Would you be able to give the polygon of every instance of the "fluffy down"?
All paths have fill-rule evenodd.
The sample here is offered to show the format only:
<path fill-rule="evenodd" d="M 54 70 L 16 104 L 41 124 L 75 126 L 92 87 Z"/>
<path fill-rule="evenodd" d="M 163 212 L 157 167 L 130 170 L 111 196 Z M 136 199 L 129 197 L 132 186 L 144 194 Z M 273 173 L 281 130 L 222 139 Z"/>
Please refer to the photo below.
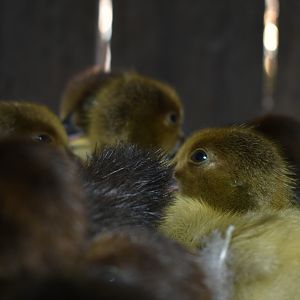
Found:
<path fill-rule="evenodd" d="M 205 253 L 213 253 L 214 249 L 207 250 L 207 238 L 217 230 L 223 235 L 232 224 L 234 228 L 229 245 L 229 256 L 226 262 L 229 271 L 227 275 L 229 280 L 233 282 L 233 295 L 230 299 L 248 300 L 253 299 L 281 299 L 300 299 L 300 289 L 296 279 L 300 277 L 300 258 L 299 254 L 300 244 L 300 232 L 299 228 L 300 216 L 300 211 L 293 208 L 255 212 L 250 212 L 243 214 L 224 212 L 209 206 L 206 202 L 180 195 L 173 204 L 166 209 L 165 217 L 160 229 L 164 234 L 180 243 L 196 253 L 206 248 Z M 210 286 L 219 281 L 219 274 L 211 275 Z M 210 267 L 214 263 L 210 260 Z M 204 271 L 208 268 L 204 266 Z M 228 294 L 226 290 L 223 294 Z"/>
<path fill-rule="evenodd" d="M 162 215 L 162 211 L 172 200 L 173 191 L 176 187 L 172 173 L 173 169 L 160 151 L 143 150 L 136 146 L 132 145 L 117 145 L 119 146 L 106 147 L 96 150 L 92 156 L 87 160 L 83 168 L 82 172 L 84 180 L 84 188 L 87 194 L 88 203 L 91 222 L 91 230 L 92 234 L 101 232 L 107 229 L 118 228 L 134 225 L 145 227 L 153 227 L 158 223 Z"/>
<path fill-rule="evenodd" d="M 86 215 L 83 198 L 83 194 L 80 188 L 80 182 L 77 176 L 78 171 L 74 164 L 68 159 L 65 152 L 53 147 L 35 143 L 31 141 L 1 140 L 0 145 L 0 259 L 0 278 L 13 276 L 27 272 L 42 274 L 73 264 L 79 256 L 86 237 Z"/>

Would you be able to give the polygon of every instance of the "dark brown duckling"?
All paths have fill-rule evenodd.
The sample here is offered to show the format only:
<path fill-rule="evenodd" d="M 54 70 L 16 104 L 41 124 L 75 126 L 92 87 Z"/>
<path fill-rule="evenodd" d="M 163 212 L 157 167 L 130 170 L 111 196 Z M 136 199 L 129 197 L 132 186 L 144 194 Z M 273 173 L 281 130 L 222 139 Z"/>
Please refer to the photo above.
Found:
<path fill-rule="evenodd" d="M 8 278 L 27 274 L 47 274 L 55 270 L 62 269 L 77 262 L 86 239 L 87 217 L 76 164 L 71 161 L 63 150 L 53 146 L 27 141 L 4 139 L 0 141 L 0 237 L 0 278 Z"/>
<path fill-rule="evenodd" d="M 0 293 L 1 299 L 10 300 L 50 300 L 54 299 L 61 300 L 69 299 L 80 300 L 96 300 L 101 299 L 114 300 L 127 299 L 163 300 L 167 299 L 182 300 L 208 300 L 213 299 L 210 291 L 205 282 L 206 278 L 198 262 L 198 258 L 191 254 L 178 244 L 152 231 L 147 231 L 136 228 L 120 229 L 101 234 L 92 241 L 83 260 L 85 263 L 79 268 L 56 273 L 46 276 L 34 276 L 30 274 L 23 278 L 17 278 L 13 280 L 0 281 L 1 288 Z"/>

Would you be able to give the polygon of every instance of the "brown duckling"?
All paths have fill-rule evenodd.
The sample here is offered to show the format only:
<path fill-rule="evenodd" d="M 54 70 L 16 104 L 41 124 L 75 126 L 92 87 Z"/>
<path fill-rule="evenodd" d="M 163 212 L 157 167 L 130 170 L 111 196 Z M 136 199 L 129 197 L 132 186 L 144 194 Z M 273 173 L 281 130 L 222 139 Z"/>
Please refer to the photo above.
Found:
<path fill-rule="evenodd" d="M 70 121 L 74 125 L 80 128 L 85 132 L 92 147 L 96 145 L 111 144 L 121 141 L 136 144 L 142 147 L 148 147 L 161 148 L 166 152 L 171 152 L 182 137 L 181 134 L 181 128 L 183 116 L 181 101 L 173 88 L 166 84 L 156 80 L 138 74 L 134 72 L 112 73 L 107 74 L 96 68 L 94 68 L 71 80 L 67 86 L 63 95 L 61 107 L 61 117 L 66 122 Z"/>
<path fill-rule="evenodd" d="M 206 129 L 196 133 L 189 138 L 180 149 L 175 158 L 175 176 L 179 183 L 181 194 L 201 199 L 210 205 L 221 210 L 243 212 L 268 208 L 280 209 L 291 206 L 294 198 L 292 173 L 278 150 L 276 145 L 253 130 L 242 127 L 230 127 L 224 128 Z"/>
<path fill-rule="evenodd" d="M 39 274 L 47 273 L 76 263 L 86 238 L 86 212 L 79 180 L 77 166 L 71 161 L 63 150 L 57 147 L 28 141 L 1 139 L 0 144 L 0 237 L 0 278 L 9 278 L 28 273 Z"/>
<path fill-rule="evenodd" d="M 24 139 L 30 139 L 39 142 L 53 144 L 63 147 L 67 147 L 68 143 L 67 135 L 63 126 L 58 117 L 45 106 L 37 103 L 16 101 L 0 101 L 0 137 L 16 137 Z"/>
<path fill-rule="evenodd" d="M 146 231 L 136 228 L 122 229 L 101 234 L 92 241 L 84 258 L 84 267 L 72 270 L 72 273 L 64 271 L 46 276 L 34 276 L 30 274 L 23 278 L 18 278 L 14 280 L 0 281 L 1 288 L 0 295 L 1 299 L 10 300 L 51 300 L 55 299 L 60 300 L 70 299 L 79 300 L 96 300 L 100 299 L 111 300 L 130 299 L 161 300 L 169 299 L 180 300 L 203 300 L 216 299 L 211 297 L 211 292 L 205 284 L 206 279 L 198 263 L 198 258 L 191 254 L 178 244 L 152 231 Z"/>

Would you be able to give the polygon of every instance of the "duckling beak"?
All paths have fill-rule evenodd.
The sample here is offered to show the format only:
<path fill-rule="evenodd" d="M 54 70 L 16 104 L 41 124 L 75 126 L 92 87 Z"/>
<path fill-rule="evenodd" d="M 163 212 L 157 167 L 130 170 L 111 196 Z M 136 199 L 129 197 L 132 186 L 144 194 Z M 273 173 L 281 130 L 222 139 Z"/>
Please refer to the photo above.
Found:
<path fill-rule="evenodd" d="M 172 179 L 172 182 L 168 188 L 167 191 L 171 193 L 174 193 L 179 191 L 179 186 L 177 181 L 174 176 Z"/>
<path fill-rule="evenodd" d="M 72 139 L 72 137 L 76 137 L 83 134 L 83 130 L 76 126 L 73 122 L 72 118 L 73 118 L 72 114 L 66 117 L 66 118 L 62 120 L 62 123 L 66 131 L 68 136 Z"/>
<path fill-rule="evenodd" d="M 181 165 L 180 164 L 176 164 L 175 167 L 173 175 L 176 181 L 180 182 L 180 178 L 184 177 L 183 176 L 184 171 Z M 179 186 L 179 183 L 178 184 Z"/>

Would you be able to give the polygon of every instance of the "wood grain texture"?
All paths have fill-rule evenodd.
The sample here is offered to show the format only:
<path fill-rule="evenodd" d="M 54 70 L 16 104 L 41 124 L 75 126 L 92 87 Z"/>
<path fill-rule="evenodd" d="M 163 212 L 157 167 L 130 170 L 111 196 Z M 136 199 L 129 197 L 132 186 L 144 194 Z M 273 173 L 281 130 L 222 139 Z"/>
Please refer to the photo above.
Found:
<path fill-rule="evenodd" d="M 299 119 L 300 113 L 300 86 L 299 82 L 300 74 L 300 37 L 299 33 L 300 23 L 300 2 L 296 0 L 282 0 L 280 3 L 279 28 L 279 41 L 278 64 L 279 73 L 276 84 L 275 97 L 275 106 L 274 110 L 277 112 L 288 114 L 293 116 Z"/>
<path fill-rule="evenodd" d="M 130 0 L 114 0 L 114 28 L 112 48 L 112 60 L 113 68 L 122 69 L 130 67 L 168 82 L 177 88 L 184 101 L 186 116 L 186 131 L 194 130 L 200 127 L 243 121 L 259 113 L 261 109 L 262 71 L 262 42 L 264 2 L 259 0 L 252 1 L 222 0 L 203 1 L 199 0 L 174 1 L 160 0 L 146 1 Z"/>
<path fill-rule="evenodd" d="M 112 66 L 114 70 L 135 69 L 139 72 L 158 78 L 175 86 L 184 101 L 185 109 L 185 131 L 189 132 L 202 127 L 243 121 L 251 118 L 261 112 L 262 68 L 262 40 L 264 3 L 260 0 L 245 1 L 233 0 L 180 0 L 176 1 L 166 0 L 141 1 L 137 0 L 114 0 L 114 16 L 112 46 Z M 44 103 L 57 110 L 60 95 L 68 78 L 75 73 L 95 63 L 97 15 L 98 1 L 65 0 L 55 1 L 35 0 L 19 1 L 0 0 L 0 66 L 0 98 L 30 99 Z"/>
<path fill-rule="evenodd" d="M 0 0 L 0 7 L 0 88 L 1 99 L 29 99 L 47 104 L 54 110 L 57 110 L 62 90 L 66 82 L 71 75 L 94 63 L 96 39 L 97 9 L 98 0 L 83 1 L 79 0 L 61 0 L 57 1 L 35 0 L 18 1 Z"/>

